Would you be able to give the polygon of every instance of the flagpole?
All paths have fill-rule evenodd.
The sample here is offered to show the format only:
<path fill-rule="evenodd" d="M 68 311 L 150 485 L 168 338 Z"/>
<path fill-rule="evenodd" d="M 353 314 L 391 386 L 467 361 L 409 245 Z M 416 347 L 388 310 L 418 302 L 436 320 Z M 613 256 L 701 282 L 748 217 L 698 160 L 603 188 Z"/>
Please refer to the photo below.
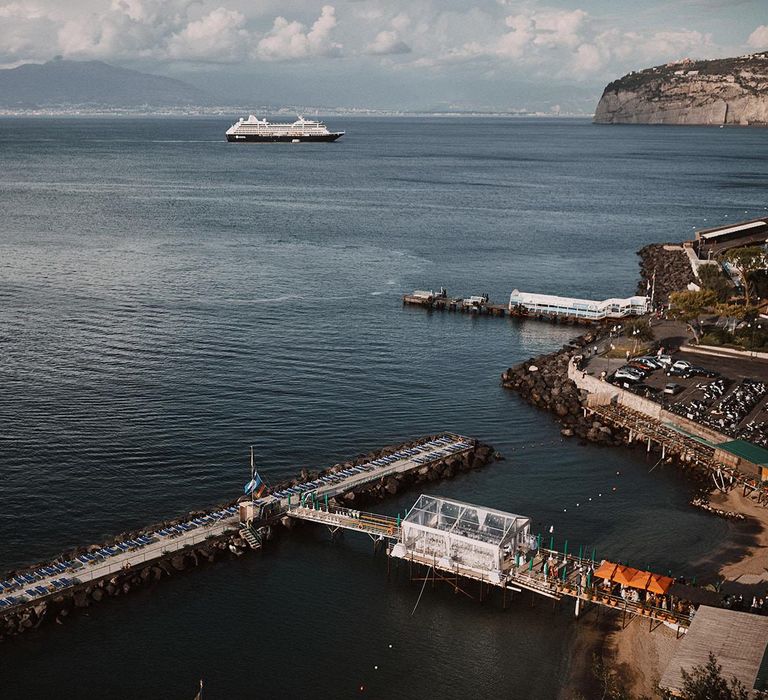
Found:
<path fill-rule="evenodd" d="M 251 476 L 251 503 L 254 504 L 254 493 L 255 489 L 253 483 L 255 470 L 254 466 L 253 451 L 253 447 L 251 444 L 250 449 L 250 454 Z"/>

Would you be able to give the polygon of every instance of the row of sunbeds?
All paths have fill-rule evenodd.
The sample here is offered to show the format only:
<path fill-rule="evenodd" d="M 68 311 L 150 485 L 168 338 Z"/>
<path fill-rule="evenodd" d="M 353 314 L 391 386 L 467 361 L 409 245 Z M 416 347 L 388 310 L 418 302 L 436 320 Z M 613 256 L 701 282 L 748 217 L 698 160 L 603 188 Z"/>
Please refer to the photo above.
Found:
<path fill-rule="evenodd" d="M 32 597 L 42 596 L 72 585 L 73 580 L 65 577 L 50 580 L 47 584 L 31 585 L 65 572 L 74 572 L 88 565 L 95 565 L 111 557 L 131 551 L 135 551 L 150 544 L 157 542 L 162 537 L 176 537 L 198 528 L 210 526 L 220 521 L 231 517 L 237 513 L 237 506 L 231 506 L 184 523 L 161 529 L 148 535 L 141 535 L 110 546 L 106 546 L 96 551 L 79 555 L 73 560 L 54 563 L 31 572 L 20 573 L 10 579 L 0 582 L 0 595 L 16 592 Z M 0 600 L 0 610 L 26 602 L 24 598 L 8 595 Z"/>
<path fill-rule="evenodd" d="M 451 453 L 465 449 L 470 446 L 469 442 L 463 441 L 455 444 L 455 438 L 444 436 L 412 448 L 407 448 L 364 464 L 348 468 L 338 472 L 321 477 L 313 481 L 286 488 L 271 494 L 275 497 L 280 499 L 307 494 L 320 487 L 333 484 L 360 473 L 371 471 L 399 460 L 410 458 L 419 463 L 426 463 L 446 454 L 436 450 L 447 450 Z M 424 454 L 426 448 L 429 452 Z"/>
<path fill-rule="evenodd" d="M 52 580 L 46 585 L 41 584 L 24 589 L 23 594 L 31 598 L 44 596 L 62 589 L 66 588 L 72 584 L 72 579 L 65 577 Z M 12 607 L 26 601 L 25 599 L 14 596 L 8 596 L 0 601 L 0 611 L 4 608 Z"/>
<path fill-rule="evenodd" d="M 30 585 L 61 573 L 74 571 L 82 567 L 82 564 L 73 560 L 62 562 L 56 562 L 31 572 L 26 572 L 20 573 L 12 578 L 0 582 L 0 593 L 19 591 Z"/>
<path fill-rule="evenodd" d="M 461 451 L 471 446 L 470 442 L 462 441 L 460 442 L 446 445 L 442 445 L 437 449 L 435 449 L 420 457 L 413 458 L 418 464 L 423 464 L 448 455 L 454 453 Z"/>

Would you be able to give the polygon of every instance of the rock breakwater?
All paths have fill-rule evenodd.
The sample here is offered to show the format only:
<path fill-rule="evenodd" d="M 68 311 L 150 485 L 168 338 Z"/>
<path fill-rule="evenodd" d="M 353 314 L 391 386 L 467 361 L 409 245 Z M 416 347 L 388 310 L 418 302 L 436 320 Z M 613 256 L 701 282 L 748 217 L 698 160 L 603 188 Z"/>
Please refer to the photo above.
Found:
<path fill-rule="evenodd" d="M 669 244 L 650 244 L 639 250 L 637 254 L 640 258 L 640 268 L 641 278 L 638 284 L 637 293 L 644 295 L 648 293 L 649 288 L 654 287 L 654 303 L 667 303 L 670 293 L 687 289 L 688 284 L 696 281 L 688 258 L 681 245 Z"/>
<path fill-rule="evenodd" d="M 530 359 L 503 372 L 501 378 L 504 387 L 517 392 L 525 400 L 536 407 L 550 412 L 562 426 L 561 434 L 566 437 L 576 437 L 591 442 L 608 445 L 624 444 L 626 437 L 623 431 L 591 417 L 585 417 L 583 407 L 587 394 L 579 389 L 568 376 L 568 365 L 572 358 L 583 353 L 585 348 L 599 340 L 599 335 L 590 333 L 578 337 L 558 351 Z"/>
<path fill-rule="evenodd" d="M 203 541 L 153 559 L 125 566 L 122 570 L 79 584 L 0 613 L 0 643 L 47 623 L 63 624 L 78 611 L 112 598 L 120 597 L 206 564 L 239 556 L 249 550 L 238 529 L 210 535 Z M 359 508 L 366 504 L 380 501 L 420 484 L 453 478 L 457 474 L 479 468 L 502 457 L 490 446 L 474 440 L 465 452 L 454 454 L 409 471 L 387 476 L 351 489 L 331 500 L 331 504 Z M 132 540 L 203 516 L 210 511 L 193 511 L 184 516 L 167 520 L 136 531 L 124 532 L 104 542 L 70 549 L 52 560 L 38 563 L 23 570 L 8 572 L 7 578 L 40 569 L 52 563 L 65 562 L 123 541 Z M 438 437 L 434 435 L 368 453 L 320 471 L 302 470 L 297 477 L 275 484 L 275 491 L 380 458 Z M 263 525 L 268 540 L 281 530 L 292 528 L 296 522 L 291 519 L 280 516 Z M 234 500 L 215 510 L 234 505 Z"/>

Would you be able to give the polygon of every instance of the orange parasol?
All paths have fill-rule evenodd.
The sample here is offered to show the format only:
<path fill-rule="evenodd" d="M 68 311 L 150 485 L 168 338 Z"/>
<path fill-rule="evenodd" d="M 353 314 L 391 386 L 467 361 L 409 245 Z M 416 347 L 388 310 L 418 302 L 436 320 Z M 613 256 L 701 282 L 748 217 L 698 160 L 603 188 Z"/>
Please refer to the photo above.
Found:
<path fill-rule="evenodd" d="M 616 569 L 617 569 L 618 565 L 612 562 L 606 561 L 602 562 L 598 569 L 594 572 L 594 576 L 609 580 L 611 580 Z"/>
<path fill-rule="evenodd" d="M 657 574 L 651 574 L 651 576 L 647 586 L 647 590 L 653 593 L 662 594 L 666 594 L 669 590 L 674 582 L 673 578 Z"/>
<path fill-rule="evenodd" d="M 650 572 L 646 571 L 638 570 L 631 580 L 628 585 L 634 588 L 641 590 L 646 590 L 652 576 Z"/>
<path fill-rule="evenodd" d="M 613 582 L 626 586 L 630 586 L 632 579 L 638 572 L 638 570 L 627 566 L 618 566 L 612 578 Z"/>

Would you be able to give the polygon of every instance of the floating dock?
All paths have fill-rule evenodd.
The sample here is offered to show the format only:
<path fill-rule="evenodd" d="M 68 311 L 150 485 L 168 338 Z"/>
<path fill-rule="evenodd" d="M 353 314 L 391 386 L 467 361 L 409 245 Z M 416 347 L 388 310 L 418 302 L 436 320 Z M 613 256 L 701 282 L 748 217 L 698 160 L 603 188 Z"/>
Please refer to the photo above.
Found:
<path fill-rule="evenodd" d="M 425 308 L 443 311 L 502 317 L 508 314 L 507 305 L 490 303 L 488 295 L 479 295 L 466 298 L 448 297 L 444 289 L 437 293 L 423 290 L 416 290 L 411 294 L 402 295 L 403 305 L 419 306 Z"/>

